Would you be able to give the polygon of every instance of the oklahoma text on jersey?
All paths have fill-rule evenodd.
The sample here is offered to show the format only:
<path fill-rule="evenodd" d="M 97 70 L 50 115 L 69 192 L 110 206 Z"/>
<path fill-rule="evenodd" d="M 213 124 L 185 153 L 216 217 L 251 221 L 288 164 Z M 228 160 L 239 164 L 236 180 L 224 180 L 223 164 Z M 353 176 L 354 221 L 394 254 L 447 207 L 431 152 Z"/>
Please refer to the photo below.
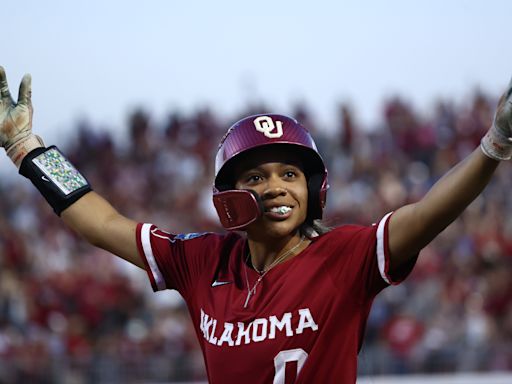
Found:
<path fill-rule="evenodd" d="M 225 344 L 228 346 L 236 346 L 264 341 L 268 339 L 275 339 L 277 331 L 283 333 L 289 338 L 297 334 L 301 334 L 308 328 L 315 332 L 318 330 L 318 325 L 315 321 L 309 308 L 304 308 L 297 311 L 298 313 L 286 312 L 279 319 L 276 315 L 272 315 L 267 318 L 257 318 L 249 323 L 237 322 L 236 324 L 227 322 L 219 325 L 217 320 L 206 313 L 201 308 L 201 314 L 199 328 L 202 332 L 204 339 L 214 345 L 221 346 Z M 292 316 L 299 316 L 298 324 L 296 328 L 292 328 Z"/>

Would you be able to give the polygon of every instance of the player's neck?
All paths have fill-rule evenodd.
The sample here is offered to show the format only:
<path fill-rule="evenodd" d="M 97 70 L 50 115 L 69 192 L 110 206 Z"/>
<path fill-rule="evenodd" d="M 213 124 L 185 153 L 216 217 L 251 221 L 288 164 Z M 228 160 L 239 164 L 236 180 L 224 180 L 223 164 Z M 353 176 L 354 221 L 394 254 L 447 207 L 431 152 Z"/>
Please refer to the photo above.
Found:
<path fill-rule="evenodd" d="M 281 239 L 275 239 L 263 241 L 248 239 L 249 250 L 248 261 L 253 268 L 259 272 L 262 272 L 296 256 L 304 249 L 306 248 L 310 241 L 298 232 L 297 233 L 288 237 Z"/>

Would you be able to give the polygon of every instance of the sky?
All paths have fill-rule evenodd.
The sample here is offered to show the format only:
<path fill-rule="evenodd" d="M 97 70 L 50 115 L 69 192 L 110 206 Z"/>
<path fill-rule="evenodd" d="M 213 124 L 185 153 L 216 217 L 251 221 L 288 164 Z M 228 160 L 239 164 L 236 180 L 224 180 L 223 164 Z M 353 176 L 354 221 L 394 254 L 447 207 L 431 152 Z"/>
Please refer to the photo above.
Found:
<path fill-rule="evenodd" d="M 19 82 L 24 73 L 31 73 L 33 78 L 34 130 L 49 143 L 62 144 L 74 132 L 77 120 L 86 119 L 99 129 L 109 129 L 117 135 L 125 135 L 127 118 L 133 107 L 143 107 L 156 121 L 164 121 L 169 112 L 177 110 L 187 114 L 207 105 L 228 119 L 249 103 L 262 100 L 273 107 L 272 112 L 290 113 L 294 104 L 305 102 L 322 129 L 333 129 L 339 102 L 349 102 L 362 126 L 370 127 L 378 123 L 384 100 L 398 94 L 426 114 L 438 97 L 449 98 L 458 103 L 466 101 L 477 87 L 496 95 L 502 92 L 512 74 L 512 56 L 510 30 L 511 1 L 501 0 L 387 0 L 331 1 L 273 0 L 248 1 L 94 0 L 79 2 L 49 0 L 45 1 L 29 0 L 25 1 L 4 1 L 0 7 L 1 38 L 0 63 L 6 70 L 12 93 L 16 95 Z"/>

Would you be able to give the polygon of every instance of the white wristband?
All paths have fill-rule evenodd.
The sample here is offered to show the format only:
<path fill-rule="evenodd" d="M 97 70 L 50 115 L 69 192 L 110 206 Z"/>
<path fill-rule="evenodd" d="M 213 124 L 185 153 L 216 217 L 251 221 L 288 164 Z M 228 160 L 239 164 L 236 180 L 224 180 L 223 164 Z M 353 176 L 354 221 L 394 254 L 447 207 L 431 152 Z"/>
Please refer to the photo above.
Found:
<path fill-rule="evenodd" d="M 493 125 L 482 139 L 480 146 L 485 155 L 491 158 L 499 161 L 504 160 L 510 160 L 512 157 L 512 138 L 505 136 L 493 123 Z"/>
<path fill-rule="evenodd" d="M 40 137 L 33 134 L 31 134 L 26 137 L 18 141 L 6 149 L 7 154 L 18 169 L 19 168 L 24 157 L 35 148 L 44 147 L 44 143 Z"/>

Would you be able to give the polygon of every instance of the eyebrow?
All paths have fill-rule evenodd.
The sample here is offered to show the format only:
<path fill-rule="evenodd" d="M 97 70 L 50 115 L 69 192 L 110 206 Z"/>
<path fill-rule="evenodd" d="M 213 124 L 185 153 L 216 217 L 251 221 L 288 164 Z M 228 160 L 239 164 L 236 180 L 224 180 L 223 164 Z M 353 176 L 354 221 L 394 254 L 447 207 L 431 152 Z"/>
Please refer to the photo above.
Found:
<path fill-rule="evenodd" d="M 252 172 L 265 172 L 265 170 L 262 164 L 261 164 L 253 166 L 249 166 L 245 169 L 240 171 L 235 177 L 235 181 L 239 181 L 240 179 L 244 177 L 248 174 Z M 302 165 L 297 162 L 290 162 L 288 163 L 280 163 L 279 168 L 282 169 L 290 168 L 291 167 L 295 169 L 300 171 L 305 174 L 304 170 L 302 166 Z"/>
<path fill-rule="evenodd" d="M 280 165 L 277 166 L 280 168 L 293 167 L 302 170 L 303 168 L 302 164 L 298 162 L 285 162 L 287 163 L 280 162 L 276 162 Z M 268 163 L 263 163 L 265 164 L 248 165 L 245 169 L 241 170 L 240 174 L 241 173 L 244 173 L 253 170 L 263 170 L 265 169 L 264 165 Z"/>

